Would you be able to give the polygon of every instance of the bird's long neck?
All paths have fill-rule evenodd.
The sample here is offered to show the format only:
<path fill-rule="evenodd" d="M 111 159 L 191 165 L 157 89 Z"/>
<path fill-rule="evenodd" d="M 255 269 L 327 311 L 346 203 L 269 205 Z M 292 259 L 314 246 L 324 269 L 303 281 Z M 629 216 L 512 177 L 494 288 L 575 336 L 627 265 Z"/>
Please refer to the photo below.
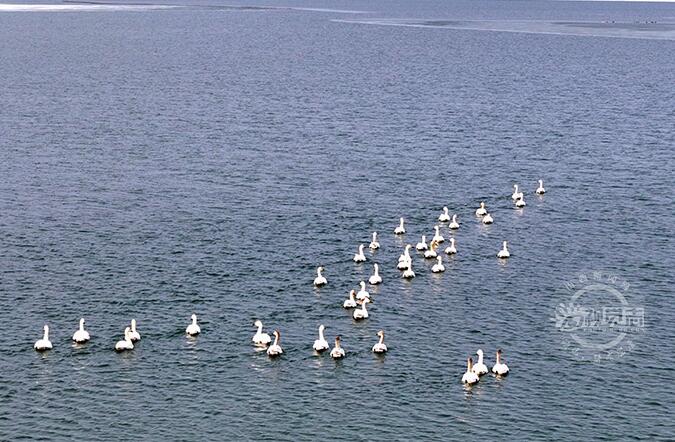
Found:
<path fill-rule="evenodd" d="M 80 331 L 84 331 L 84 321 L 82 320 L 80 320 L 79 329 Z"/>
<path fill-rule="evenodd" d="M 372 237 L 372 241 L 375 242 L 376 242 L 377 238 L 377 233 L 375 232 L 373 232 Z"/>
<path fill-rule="evenodd" d="M 49 329 L 46 327 L 45 327 L 43 336 L 43 340 L 48 340 L 49 334 Z"/>
<path fill-rule="evenodd" d="M 379 276 L 379 266 L 376 264 L 375 263 L 374 270 L 374 274 L 375 276 Z"/>
<path fill-rule="evenodd" d="M 134 319 L 131 323 L 131 330 L 132 332 L 136 332 L 136 323 Z"/>
<path fill-rule="evenodd" d="M 197 318 L 198 317 L 194 316 L 192 318 L 192 323 L 193 325 L 197 325 Z"/>
<path fill-rule="evenodd" d="M 279 335 L 277 334 L 275 334 L 275 338 L 274 343 L 275 346 L 278 345 L 279 339 Z"/>
<path fill-rule="evenodd" d="M 323 328 L 320 328 L 319 331 L 319 340 L 323 341 L 324 340 L 325 340 L 324 336 L 324 332 Z"/>
<path fill-rule="evenodd" d="M 258 327 L 257 334 L 262 334 L 262 331 L 263 327 L 262 323 L 259 323 Z"/>
<path fill-rule="evenodd" d="M 500 353 L 497 353 L 496 356 L 496 364 L 501 364 L 500 358 L 501 360 Z"/>
<path fill-rule="evenodd" d="M 478 360 L 477 364 L 482 364 L 483 362 L 483 354 L 481 353 L 479 354 L 478 355 Z"/>
<path fill-rule="evenodd" d="M 336 349 L 340 349 L 341 347 L 340 340 L 336 339 L 335 342 L 335 347 Z"/>
<path fill-rule="evenodd" d="M 366 310 L 366 306 L 367 302 L 363 302 L 362 305 L 362 310 L 364 313 L 368 310 Z"/>
<path fill-rule="evenodd" d="M 448 209 L 446 206 L 444 209 L 444 214 L 447 215 L 449 214 Z"/>
<path fill-rule="evenodd" d="M 400 218 L 400 222 L 399 227 L 403 228 L 404 226 L 404 219 L 402 218 Z"/>
<path fill-rule="evenodd" d="M 438 236 L 439 233 L 439 226 L 435 226 L 435 231 Z"/>
<path fill-rule="evenodd" d="M 379 340 L 379 344 L 383 344 L 384 339 L 384 335 L 382 334 L 381 333 Z"/>
<path fill-rule="evenodd" d="M 351 291 L 350 294 L 350 301 L 355 301 L 354 292 L 355 291 Z"/>
<path fill-rule="evenodd" d="M 131 338 L 130 333 L 127 329 L 127 331 L 125 331 L 125 340 L 127 343 L 131 343 Z"/>

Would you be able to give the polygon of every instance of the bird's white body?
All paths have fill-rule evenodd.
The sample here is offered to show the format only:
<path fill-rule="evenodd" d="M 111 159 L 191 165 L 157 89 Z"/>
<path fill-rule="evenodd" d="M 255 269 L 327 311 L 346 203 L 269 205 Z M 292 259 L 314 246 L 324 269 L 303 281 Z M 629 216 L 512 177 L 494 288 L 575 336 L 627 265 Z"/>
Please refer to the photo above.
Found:
<path fill-rule="evenodd" d="M 480 206 L 475 212 L 476 216 L 482 217 L 483 216 L 487 215 L 488 212 L 487 212 L 484 201 L 483 203 L 482 201 L 480 204 Z"/>
<path fill-rule="evenodd" d="M 432 247 L 425 251 L 424 253 L 424 257 L 428 259 L 435 258 L 437 257 L 436 246 L 437 248 L 437 243 L 433 242 L 432 243 Z"/>
<path fill-rule="evenodd" d="M 126 327 L 124 333 L 124 339 L 117 342 L 115 346 L 115 351 L 122 351 L 133 350 L 134 347 L 131 336 L 131 331 L 129 327 Z"/>
<path fill-rule="evenodd" d="M 450 220 L 450 218 L 447 207 L 443 207 L 443 211 L 440 216 L 439 214 L 438 221 L 441 222 L 446 222 Z"/>
<path fill-rule="evenodd" d="M 486 365 L 484 364 L 483 359 L 483 352 L 481 349 L 477 350 L 478 360 L 474 366 L 473 364 L 472 370 L 476 375 L 481 376 L 487 373 L 488 369 Z"/>
<path fill-rule="evenodd" d="M 384 333 L 381 329 L 377 334 L 379 338 L 379 340 L 372 348 L 372 352 L 377 353 L 384 353 L 388 351 L 386 344 L 384 344 Z"/>
<path fill-rule="evenodd" d="M 510 253 L 507 247 L 507 241 L 503 241 L 503 245 L 502 249 L 498 252 L 497 257 L 505 259 L 510 257 Z"/>
<path fill-rule="evenodd" d="M 199 325 L 197 323 L 197 318 L 196 314 L 192 314 L 191 317 L 191 322 L 186 328 L 186 334 L 190 335 L 191 336 L 195 336 L 201 333 L 201 329 Z"/>
<path fill-rule="evenodd" d="M 454 230 L 459 229 L 460 226 L 457 220 L 457 216 L 456 214 L 452 216 L 452 220 L 449 225 L 449 228 Z"/>
<path fill-rule="evenodd" d="M 441 243 L 445 241 L 444 237 L 440 234 L 440 226 L 437 225 L 433 228 L 435 229 L 435 233 L 432 239 L 432 242 L 439 243 Z"/>
<path fill-rule="evenodd" d="M 526 204 L 524 200 L 524 198 L 521 198 L 515 201 L 515 205 L 517 208 L 521 208 L 526 206 Z"/>
<path fill-rule="evenodd" d="M 421 241 L 416 244 L 416 250 L 420 251 L 427 250 L 428 246 L 426 242 L 426 236 L 422 234 Z"/>
<path fill-rule="evenodd" d="M 496 362 L 492 368 L 492 373 L 493 373 L 500 376 L 505 376 L 509 373 L 509 369 L 507 365 L 506 364 L 501 362 L 501 350 L 497 350 L 496 355 Z"/>
<path fill-rule="evenodd" d="M 139 332 L 138 332 L 136 328 L 137 324 L 135 319 L 132 319 L 131 321 L 130 334 L 130 338 L 132 342 L 135 342 L 140 341 L 141 337 Z"/>
<path fill-rule="evenodd" d="M 274 343 L 268 347 L 266 352 L 268 356 L 272 357 L 280 355 L 283 353 L 283 350 L 279 343 L 280 339 L 280 334 L 276 329 L 274 332 L 275 340 L 274 338 Z"/>
<path fill-rule="evenodd" d="M 356 298 L 356 299 L 360 301 L 370 297 L 369 293 L 366 289 L 366 285 L 364 281 L 360 281 L 360 289 L 358 293 L 357 291 Z"/>
<path fill-rule="evenodd" d="M 318 352 L 322 352 L 328 349 L 329 347 L 328 342 L 325 340 L 324 335 L 324 329 L 325 329 L 324 325 L 320 325 L 319 328 L 319 339 L 315 340 L 313 345 L 313 349 Z"/>
<path fill-rule="evenodd" d="M 488 212 L 482 219 L 482 223 L 485 224 L 491 224 L 493 223 L 493 219 L 491 215 Z"/>
<path fill-rule="evenodd" d="M 369 245 L 369 247 L 371 250 L 375 250 L 380 248 L 380 245 L 377 238 L 377 232 L 373 232 L 372 235 L 372 240 Z"/>
<path fill-rule="evenodd" d="M 257 331 L 252 338 L 252 342 L 257 346 L 267 346 L 271 342 L 271 338 L 269 334 L 263 332 L 263 325 L 260 320 L 256 320 L 254 324 L 257 327 Z"/>
<path fill-rule="evenodd" d="M 34 350 L 40 351 L 51 350 L 53 347 L 51 342 L 49 339 L 49 329 L 48 325 L 44 325 L 43 330 L 43 335 L 42 339 L 37 340 L 34 344 Z"/>
<path fill-rule="evenodd" d="M 450 238 L 450 245 L 445 249 L 445 253 L 449 255 L 454 254 L 458 253 L 457 252 L 455 245 L 455 238 Z"/>
<path fill-rule="evenodd" d="M 472 362 L 470 357 L 467 362 L 467 370 L 462 377 L 462 383 L 469 385 L 471 385 L 476 384 L 479 380 L 479 376 L 473 372 L 472 367 Z"/>
<path fill-rule="evenodd" d="M 394 233 L 398 235 L 399 234 L 405 234 L 406 232 L 404 225 L 404 219 L 402 216 L 400 219 L 399 225 L 395 228 Z"/>
<path fill-rule="evenodd" d="M 410 257 L 409 251 L 412 246 L 409 244 L 408 243 L 405 247 L 404 252 L 399 256 L 398 260 L 399 264 L 401 262 L 409 261 Z"/>
<path fill-rule="evenodd" d="M 406 279 L 410 279 L 415 277 L 415 274 L 413 270 L 412 269 L 412 262 L 410 262 L 407 267 L 402 274 L 402 277 Z"/>
<path fill-rule="evenodd" d="M 515 201 L 519 199 L 522 199 L 523 195 L 523 193 L 521 192 L 519 192 L 519 188 L 517 184 L 514 184 L 514 191 L 511 197 Z"/>
<path fill-rule="evenodd" d="M 364 262 L 366 261 L 366 257 L 364 253 L 363 254 L 364 246 L 362 243 L 359 247 L 358 252 L 354 255 L 353 260 L 353 261 L 357 263 Z"/>
<path fill-rule="evenodd" d="M 341 347 L 341 339 L 338 335 L 335 340 L 335 345 L 333 349 L 331 350 L 330 355 L 333 359 L 340 359 L 345 357 L 345 352 L 344 348 Z"/>
<path fill-rule="evenodd" d="M 376 285 L 381 283 L 382 282 L 382 278 L 379 274 L 379 266 L 376 262 L 374 265 L 374 272 L 369 278 L 369 283 L 372 285 Z"/>
<path fill-rule="evenodd" d="M 76 342 L 77 343 L 84 343 L 90 340 L 90 336 L 89 334 L 84 328 L 85 321 L 84 318 L 81 318 L 79 324 L 79 328 L 73 335 L 72 340 Z"/>
<path fill-rule="evenodd" d="M 322 271 L 325 269 L 322 267 L 318 267 L 317 270 L 317 275 L 315 279 L 314 280 L 314 285 L 318 287 L 318 286 L 322 286 L 327 284 L 327 279 L 322 275 Z"/>
<path fill-rule="evenodd" d="M 543 180 L 539 180 L 539 185 L 535 192 L 540 195 L 544 194 L 546 191 L 543 185 Z"/>
<path fill-rule="evenodd" d="M 349 295 L 349 299 L 345 300 L 343 304 L 344 309 L 345 308 L 353 308 L 357 307 L 357 304 L 355 298 L 355 290 L 351 290 Z"/>
<path fill-rule="evenodd" d="M 437 263 L 433 265 L 432 270 L 433 273 L 437 273 L 444 272 L 445 270 L 445 268 L 442 262 L 442 258 L 440 257 L 441 256 L 437 257 Z"/>
<path fill-rule="evenodd" d="M 359 309 L 354 310 L 353 314 L 353 318 L 356 320 L 366 319 L 369 315 L 365 305 L 371 301 L 368 299 L 364 299 L 361 305 L 361 308 Z"/>

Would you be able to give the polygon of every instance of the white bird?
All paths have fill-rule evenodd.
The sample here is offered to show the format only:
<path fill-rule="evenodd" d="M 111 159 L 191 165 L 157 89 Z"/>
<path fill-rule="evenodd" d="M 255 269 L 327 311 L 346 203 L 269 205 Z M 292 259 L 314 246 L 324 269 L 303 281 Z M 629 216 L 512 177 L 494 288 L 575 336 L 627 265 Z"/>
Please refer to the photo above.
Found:
<path fill-rule="evenodd" d="M 503 245 L 502 249 L 498 252 L 497 257 L 505 259 L 510 257 L 510 253 L 507 247 L 507 241 L 503 241 Z"/>
<path fill-rule="evenodd" d="M 514 201 L 522 198 L 523 197 L 523 193 L 521 192 L 519 192 L 519 188 L 517 184 L 514 184 L 514 191 L 511 197 Z"/>
<path fill-rule="evenodd" d="M 459 224 L 457 221 L 457 214 L 453 215 L 452 220 L 449 225 L 449 228 L 455 230 L 455 229 L 459 229 L 460 225 Z"/>
<path fill-rule="evenodd" d="M 475 374 L 479 376 L 481 376 L 487 373 L 488 369 L 486 365 L 484 364 L 483 359 L 483 351 L 480 349 L 477 350 L 478 360 L 472 369 Z"/>
<path fill-rule="evenodd" d="M 409 250 L 410 250 L 412 246 L 411 244 L 407 244 L 405 247 L 404 252 L 399 256 L 398 261 L 399 262 L 404 262 L 409 260 L 410 258 Z"/>
<path fill-rule="evenodd" d="M 263 332 L 263 325 L 260 320 L 256 320 L 253 325 L 257 327 L 257 331 L 252 338 L 252 342 L 257 346 L 267 346 L 271 342 L 271 338 L 269 334 Z"/>
<path fill-rule="evenodd" d="M 394 231 L 395 234 L 405 234 L 406 232 L 404 225 L 404 218 L 402 217 L 401 216 L 399 226 L 396 227 Z"/>
<path fill-rule="evenodd" d="M 115 350 L 118 351 L 133 350 L 134 346 L 132 341 L 130 328 L 126 327 L 124 331 L 124 339 L 117 342 L 115 346 Z"/>
<path fill-rule="evenodd" d="M 372 235 L 372 240 L 369 245 L 369 248 L 372 250 L 379 249 L 380 247 L 380 245 L 377 239 L 377 232 L 373 232 Z"/>
<path fill-rule="evenodd" d="M 268 347 L 266 352 L 268 356 L 273 357 L 283 354 L 283 350 L 279 344 L 280 338 L 280 333 L 277 329 L 273 333 L 275 337 L 274 342 L 272 345 Z"/>
<path fill-rule="evenodd" d="M 481 201 L 480 206 L 475 212 L 476 216 L 484 216 L 488 213 L 485 207 L 485 203 Z"/>
<path fill-rule="evenodd" d="M 491 215 L 488 212 L 482 219 L 482 223 L 485 224 L 491 224 L 493 223 L 493 219 Z"/>
<path fill-rule="evenodd" d="M 437 257 L 437 253 L 436 250 L 438 246 L 438 244 L 435 240 L 430 243 L 430 248 L 424 252 L 424 257 L 428 259 Z"/>
<path fill-rule="evenodd" d="M 43 337 L 35 342 L 34 347 L 35 350 L 40 351 L 51 350 L 52 348 L 52 344 L 49 339 L 49 329 L 48 325 L 44 325 L 43 329 L 44 331 Z"/>
<path fill-rule="evenodd" d="M 468 357 L 467 362 L 467 370 L 464 374 L 462 378 L 462 383 L 469 385 L 473 385 L 479 381 L 479 376 L 472 371 L 472 359 Z"/>
<path fill-rule="evenodd" d="M 79 328 L 73 335 L 72 339 L 77 343 L 84 343 L 90 340 L 90 336 L 89 334 L 84 328 L 85 321 L 82 317 L 79 322 Z"/>
<path fill-rule="evenodd" d="M 353 261 L 357 263 L 364 262 L 366 261 L 366 257 L 364 253 L 363 254 L 364 246 L 362 243 L 359 247 L 358 252 L 354 255 L 353 260 Z"/>
<path fill-rule="evenodd" d="M 369 283 L 372 285 L 380 284 L 382 282 L 382 278 L 379 274 L 379 266 L 376 262 L 374 265 L 374 272 L 369 278 Z"/>
<path fill-rule="evenodd" d="M 450 255 L 451 254 L 456 254 L 457 252 L 455 245 L 455 238 L 450 238 L 450 245 L 445 249 L 445 253 Z"/>
<path fill-rule="evenodd" d="M 517 208 L 521 208 L 526 206 L 526 204 L 524 200 L 524 198 L 521 198 L 515 201 L 515 205 Z"/>
<path fill-rule="evenodd" d="M 355 298 L 355 290 L 351 290 L 349 295 L 349 299 L 345 300 L 343 304 L 344 309 L 345 308 L 355 308 L 357 305 Z"/>
<path fill-rule="evenodd" d="M 426 241 L 426 236 L 422 234 L 421 241 L 416 244 L 416 250 L 420 251 L 425 250 L 427 250 L 428 247 Z"/>
<path fill-rule="evenodd" d="M 356 298 L 358 301 L 362 300 L 366 298 L 369 298 L 370 296 L 369 292 L 366 289 L 366 284 L 363 280 L 360 283 L 360 289 L 358 293 L 357 291 Z"/>
<path fill-rule="evenodd" d="M 443 207 L 443 211 L 440 216 L 439 214 L 438 221 L 441 222 L 446 222 L 450 220 L 450 218 L 447 207 Z"/>
<path fill-rule="evenodd" d="M 506 364 L 501 362 L 501 356 L 502 352 L 500 348 L 496 353 L 496 362 L 492 368 L 492 373 L 493 373 L 500 376 L 505 376 L 509 373 L 509 369 L 507 365 Z"/>
<path fill-rule="evenodd" d="M 196 314 L 192 314 L 191 317 L 191 321 L 192 321 L 186 328 L 186 334 L 190 335 L 191 336 L 195 336 L 201 333 L 201 329 L 199 325 L 197 323 L 197 318 Z"/>
<path fill-rule="evenodd" d="M 445 268 L 442 262 L 442 258 L 443 257 L 439 256 L 437 258 L 437 263 L 433 265 L 432 270 L 433 273 L 437 273 L 444 272 L 445 270 Z"/>
<path fill-rule="evenodd" d="M 322 271 L 325 269 L 321 266 L 317 268 L 317 275 L 315 279 L 314 280 L 314 285 L 318 287 L 318 286 L 322 286 L 327 284 L 327 279 L 322 275 Z"/>
<path fill-rule="evenodd" d="M 345 357 L 345 351 L 341 346 L 341 338 L 340 336 L 336 336 L 335 341 L 335 347 L 331 350 L 330 355 L 333 359 L 339 359 Z"/>
<path fill-rule="evenodd" d="M 437 224 L 434 228 L 435 230 L 435 234 L 431 240 L 437 243 L 441 243 L 445 241 L 444 237 L 440 234 L 440 228 Z"/>
<path fill-rule="evenodd" d="M 322 352 L 328 349 L 329 347 L 328 343 L 327 342 L 324 337 L 324 330 L 325 328 L 323 324 L 319 326 L 319 339 L 315 340 L 313 345 L 313 349 L 318 352 Z"/>
<path fill-rule="evenodd" d="M 539 186 L 536 190 L 535 193 L 540 195 L 545 193 L 546 191 L 543 185 L 543 180 L 538 180 L 539 184 Z"/>
<path fill-rule="evenodd" d="M 402 275 L 403 278 L 410 279 L 415 277 L 415 274 L 413 270 L 412 269 L 412 262 L 410 262 L 409 261 L 408 266 Z"/>
<path fill-rule="evenodd" d="M 133 319 L 131 320 L 130 337 L 132 341 L 132 342 L 136 342 L 140 340 L 141 338 L 140 334 L 139 333 L 136 328 L 136 321 L 137 320 Z"/>
<path fill-rule="evenodd" d="M 372 347 L 372 352 L 377 353 L 384 353 L 388 351 L 386 344 L 384 344 L 384 332 L 385 331 L 382 330 L 378 331 L 377 336 L 379 337 L 379 341 Z"/>
<path fill-rule="evenodd" d="M 356 320 L 364 319 L 368 318 L 369 315 L 366 309 L 366 304 L 370 302 L 371 302 L 369 298 L 367 298 L 362 301 L 361 305 L 361 309 L 357 309 L 353 311 L 353 318 Z"/>

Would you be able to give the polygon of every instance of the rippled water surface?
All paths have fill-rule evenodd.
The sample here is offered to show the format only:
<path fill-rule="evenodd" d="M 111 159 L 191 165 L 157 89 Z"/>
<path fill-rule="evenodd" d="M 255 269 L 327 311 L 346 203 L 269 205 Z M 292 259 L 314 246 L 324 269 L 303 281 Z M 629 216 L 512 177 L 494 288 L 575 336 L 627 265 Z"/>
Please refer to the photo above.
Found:
<path fill-rule="evenodd" d="M 252 2 L 235 5 L 173 2 L 174 8 L 0 8 L 0 324 L 0 439 L 162 440 L 415 440 L 600 440 L 674 440 L 673 221 L 675 87 L 675 44 L 670 40 L 602 37 L 602 26 L 589 25 L 585 36 L 476 30 L 453 27 L 367 26 L 354 20 L 413 20 L 439 23 L 517 21 L 577 26 L 581 23 L 674 23 L 675 4 L 475 1 L 439 2 Z M 645 308 L 645 327 L 625 356 L 597 363 L 577 359 L 551 321 L 565 284 L 594 269 L 630 282 L 630 301 Z M 460 230 L 440 232 L 457 239 L 458 256 L 445 260 L 447 272 L 433 276 L 430 262 L 415 255 L 416 279 L 406 283 L 394 266 L 404 244 L 430 235 L 442 206 L 459 215 Z M 496 348 L 502 348 L 512 373 L 502 380 L 488 375 L 470 390 L 460 384 L 467 357 L 484 348 L 490 367 Z M 370 319 L 356 324 L 341 306 L 349 290 L 370 274 L 373 261 L 381 264 L 384 283 L 371 291 Z M 282 331 L 283 357 L 273 361 L 250 345 L 255 318 Z M 341 334 L 348 356 L 338 363 L 310 351 L 320 322 L 329 339 Z M 131 353 L 117 355 L 112 348 L 133 316 L 144 338 Z M 368 243 L 371 231 L 378 230 L 382 247 L 362 265 L 350 261 L 359 243 Z M 83 315 L 93 339 L 88 345 L 74 348 L 69 339 Z M 55 349 L 42 355 L 31 348 L 47 322 Z M 370 353 L 378 329 L 385 329 L 389 353 L 381 358 Z M 188 340 L 183 333 L 193 311 L 200 317 L 203 334 Z M 483 227 L 472 213 L 484 199 L 496 222 Z M 528 206 L 515 211 L 510 196 L 513 183 L 522 185 Z M 317 290 L 311 285 L 316 265 L 325 265 L 329 285 Z M 513 257 L 504 263 L 494 257 L 503 239 L 509 241 Z M 392 233 L 400 215 L 408 219 L 408 234 L 397 238 Z M 549 190 L 543 198 L 533 195 L 540 177 Z"/>

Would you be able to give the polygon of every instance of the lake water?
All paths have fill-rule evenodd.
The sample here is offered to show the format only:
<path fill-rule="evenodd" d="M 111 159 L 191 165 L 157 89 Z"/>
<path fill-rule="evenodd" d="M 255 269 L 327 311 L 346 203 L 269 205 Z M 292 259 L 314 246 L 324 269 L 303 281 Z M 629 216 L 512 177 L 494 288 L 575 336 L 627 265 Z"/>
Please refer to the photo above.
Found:
<path fill-rule="evenodd" d="M 106 440 L 496 440 L 673 440 L 675 436 L 673 261 L 675 74 L 675 3 L 511 1 L 288 1 L 251 2 L 228 8 L 216 2 L 178 3 L 171 8 L 106 6 L 0 7 L 0 324 L 0 438 Z M 625 282 L 629 305 L 644 308 L 644 328 L 623 340 L 630 350 L 603 361 L 584 359 L 552 320 L 557 304 L 571 298 L 564 285 L 596 270 Z M 431 275 L 431 262 L 414 256 L 416 279 L 405 282 L 394 265 L 405 243 L 430 235 L 443 205 L 459 215 L 461 228 L 453 234 L 459 251 L 442 275 Z M 349 291 L 370 274 L 373 261 L 381 264 L 384 283 L 374 290 L 369 319 L 356 324 L 341 306 Z M 467 359 L 480 347 L 490 367 L 500 347 L 512 373 L 501 380 L 488 375 L 470 390 L 459 382 Z M 255 318 L 282 332 L 283 357 L 273 361 L 250 345 Z M 312 354 L 311 345 L 322 322 L 329 341 L 340 333 L 348 356 L 340 362 Z M 144 337 L 133 352 L 118 355 L 112 349 L 132 317 Z M 357 266 L 350 259 L 376 229 L 383 248 Z M 85 317 L 93 341 L 78 349 L 69 342 L 80 317 Z M 31 348 L 48 322 L 54 350 L 41 355 Z M 379 329 L 385 329 L 389 354 L 377 358 L 370 351 Z M 472 212 L 484 199 L 496 222 L 483 227 Z M 191 313 L 199 315 L 203 334 L 195 340 L 184 337 Z M 514 182 L 523 186 L 527 207 L 515 211 L 510 196 Z M 318 290 L 312 286 L 316 265 L 325 265 L 329 285 Z M 392 234 L 400 215 L 408 219 L 408 235 L 399 239 Z M 502 263 L 494 256 L 506 239 L 514 256 Z M 549 191 L 541 198 L 533 195 L 540 177 Z"/>

